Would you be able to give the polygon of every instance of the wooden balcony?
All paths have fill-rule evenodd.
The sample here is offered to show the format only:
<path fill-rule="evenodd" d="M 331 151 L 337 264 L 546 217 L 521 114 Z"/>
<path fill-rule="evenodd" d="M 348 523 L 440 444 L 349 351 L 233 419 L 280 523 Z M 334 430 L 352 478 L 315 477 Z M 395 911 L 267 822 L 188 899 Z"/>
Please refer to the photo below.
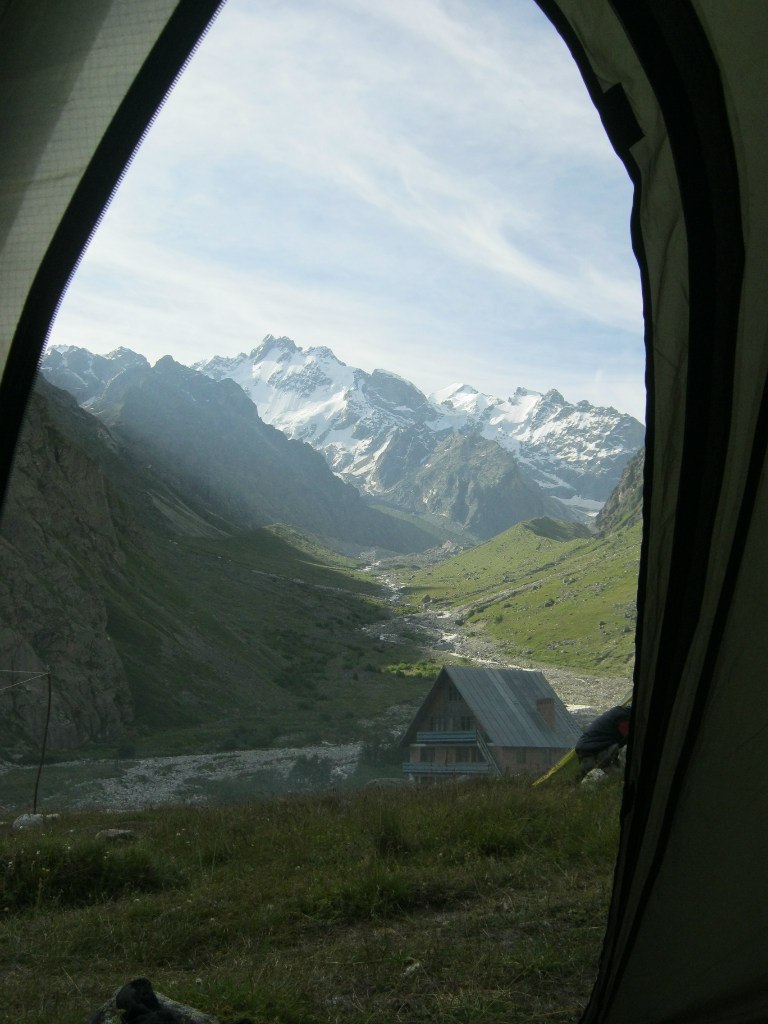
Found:
<path fill-rule="evenodd" d="M 429 731 L 416 733 L 416 743 L 421 744 L 462 745 L 473 745 L 477 743 L 478 739 L 478 734 L 476 730 L 470 730 L 468 731 Z"/>
<path fill-rule="evenodd" d="M 491 770 L 491 766 L 486 762 L 460 762 L 449 764 L 442 764 L 434 762 L 407 762 L 402 765 L 403 773 L 417 775 L 427 775 L 488 774 Z"/>

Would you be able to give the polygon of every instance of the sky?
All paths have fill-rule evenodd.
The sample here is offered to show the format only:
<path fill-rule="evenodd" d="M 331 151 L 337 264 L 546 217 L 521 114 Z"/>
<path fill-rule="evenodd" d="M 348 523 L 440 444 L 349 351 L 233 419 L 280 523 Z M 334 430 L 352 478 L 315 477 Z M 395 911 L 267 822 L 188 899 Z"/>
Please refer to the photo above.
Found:
<path fill-rule="evenodd" d="M 62 304 L 50 341 L 106 353 L 122 345 L 155 360 L 168 353 L 184 364 L 253 350 L 267 334 L 290 336 L 300 347 L 329 346 L 341 361 L 368 371 L 381 367 L 407 378 L 428 394 L 456 382 L 505 398 L 519 386 L 542 392 L 554 387 L 573 403 L 584 399 L 644 418 L 644 361 L 639 276 L 628 238 L 632 185 L 609 144 L 567 48 L 531 0 L 279 0 L 228 0 L 157 117 L 100 225 Z"/>

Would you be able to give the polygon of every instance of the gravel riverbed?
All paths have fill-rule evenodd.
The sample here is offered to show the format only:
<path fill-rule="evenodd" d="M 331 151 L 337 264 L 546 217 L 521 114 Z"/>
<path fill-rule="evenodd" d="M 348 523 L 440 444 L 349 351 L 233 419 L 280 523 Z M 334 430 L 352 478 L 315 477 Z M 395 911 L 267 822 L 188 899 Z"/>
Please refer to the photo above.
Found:
<path fill-rule="evenodd" d="M 46 813 L 63 809 L 105 809 L 121 811 L 175 804 L 214 803 L 231 800 L 239 800 L 305 788 L 314 781 L 323 781 L 329 786 L 343 784 L 359 765 L 360 743 L 347 743 L 288 748 L 242 750 L 217 753 L 145 758 L 116 763 L 112 760 L 60 762 L 46 766 L 42 778 L 40 809 Z M 36 768 L 5 765 L 0 770 L 0 808 L 4 811 L 27 810 L 28 800 L 18 800 L 17 793 L 32 792 Z"/>

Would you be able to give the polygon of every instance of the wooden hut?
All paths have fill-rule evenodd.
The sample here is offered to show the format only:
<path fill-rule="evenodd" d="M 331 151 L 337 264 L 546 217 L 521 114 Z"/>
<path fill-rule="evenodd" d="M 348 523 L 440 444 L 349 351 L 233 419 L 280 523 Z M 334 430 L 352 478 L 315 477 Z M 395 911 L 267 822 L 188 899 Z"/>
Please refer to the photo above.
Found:
<path fill-rule="evenodd" d="M 449 666 L 442 669 L 403 737 L 402 744 L 409 748 L 410 758 L 403 766 L 404 773 L 420 781 L 453 775 L 542 773 L 572 749 L 582 730 L 541 672 L 519 669 L 476 668 Z"/>

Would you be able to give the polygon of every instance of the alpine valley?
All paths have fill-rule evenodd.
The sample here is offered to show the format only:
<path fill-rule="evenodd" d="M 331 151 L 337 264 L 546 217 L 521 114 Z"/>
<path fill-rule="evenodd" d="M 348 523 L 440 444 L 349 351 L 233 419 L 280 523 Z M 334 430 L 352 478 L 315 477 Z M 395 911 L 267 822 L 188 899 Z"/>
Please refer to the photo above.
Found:
<path fill-rule="evenodd" d="M 104 357 L 73 347 L 48 351 L 28 413 L 0 529 L 0 663 L 19 678 L 0 693 L 0 759 L 35 757 L 46 719 L 45 676 L 54 680 L 48 747 L 54 752 L 136 750 L 143 755 L 390 739 L 447 658 L 533 660 L 603 676 L 626 676 L 632 656 L 633 602 L 639 528 L 636 517 L 640 470 L 631 462 L 612 502 L 604 503 L 642 439 L 642 425 L 617 412 L 518 389 L 510 399 L 492 398 L 465 385 L 428 397 L 394 373 L 347 368 L 327 349 L 301 350 L 288 340 L 269 337 L 249 356 L 217 358 L 195 369 L 165 357 L 154 364 L 124 348 Z"/>

